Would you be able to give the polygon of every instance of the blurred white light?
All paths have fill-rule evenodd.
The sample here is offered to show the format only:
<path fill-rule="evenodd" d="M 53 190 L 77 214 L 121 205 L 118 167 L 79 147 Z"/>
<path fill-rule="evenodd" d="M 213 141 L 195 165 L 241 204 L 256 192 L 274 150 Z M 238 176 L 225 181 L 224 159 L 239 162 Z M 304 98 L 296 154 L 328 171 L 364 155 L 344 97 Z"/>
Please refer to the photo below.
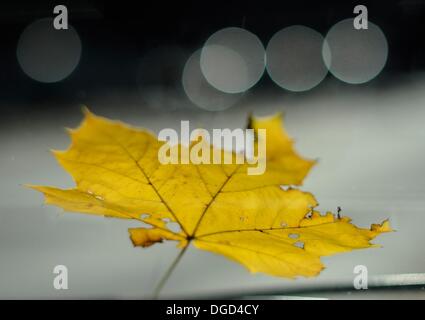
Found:
<path fill-rule="evenodd" d="M 186 63 L 183 72 L 182 79 L 184 91 L 188 97 L 194 104 L 203 109 L 210 111 L 218 111 L 227 109 L 236 103 L 242 95 L 241 93 L 232 94 L 219 91 L 210 85 L 206 80 L 201 71 L 200 63 L 201 49 L 193 53 Z"/>
<path fill-rule="evenodd" d="M 340 21 L 332 27 L 326 36 L 327 46 L 323 48 L 323 58 L 330 71 L 334 76 L 343 81 L 348 83 L 357 84 L 364 83 L 373 79 L 378 75 L 386 64 L 388 53 L 388 44 L 385 36 L 378 26 L 369 21 L 368 24 L 368 29 L 355 30 L 352 18 Z"/>
<path fill-rule="evenodd" d="M 202 50 L 200 62 L 202 72 L 206 79 L 212 86 L 221 91 L 228 93 L 238 93 L 243 92 L 255 85 L 264 73 L 265 65 L 265 52 L 264 47 L 256 35 L 244 29 L 234 27 L 230 27 L 218 31 L 211 36 L 206 42 Z"/>
<path fill-rule="evenodd" d="M 267 71 L 273 81 L 283 88 L 288 90 L 297 92 L 309 90 L 318 85 L 324 78 L 328 71 L 322 57 L 322 48 L 324 44 L 324 40 L 321 34 L 310 28 L 300 25 L 296 25 L 285 28 L 278 32 L 273 36 L 268 44 L 266 51 L 267 61 Z"/>
<path fill-rule="evenodd" d="M 73 27 L 68 24 L 68 29 L 55 30 L 53 26 L 53 19 L 47 18 L 35 21 L 24 30 L 19 39 L 17 47 L 17 59 L 23 71 L 31 78 L 38 81 L 48 83 L 57 82 L 64 79 L 72 73 L 78 64 L 81 56 L 81 42 L 77 33 Z"/>

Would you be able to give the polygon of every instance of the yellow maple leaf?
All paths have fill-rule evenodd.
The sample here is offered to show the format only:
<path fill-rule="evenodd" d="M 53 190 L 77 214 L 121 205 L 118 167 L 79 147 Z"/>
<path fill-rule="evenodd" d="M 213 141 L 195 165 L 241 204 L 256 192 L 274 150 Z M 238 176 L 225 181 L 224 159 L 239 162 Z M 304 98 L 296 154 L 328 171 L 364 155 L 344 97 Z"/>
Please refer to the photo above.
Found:
<path fill-rule="evenodd" d="M 248 164 L 161 164 L 158 160 L 158 150 L 164 144 L 148 131 L 131 127 L 119 122 L 106 119 L 85 111 L 85 117 L 80 127 L 69 131 L 73 142 L 67 151 L 54 151 L 55 156 L 63 168 L 69 172 L 76 182 L 76 187 L 68 190 L 42 186 L 30 186 L 45 194 L 46 203 L 59 206 L 69 211 L 140 220 L 151 227 L 129 228 L 130 238 L 135 246 L 147 247 L 164 240 L 177 241 L 181 251 L 179 258 L 191 243 L 197 248 L 221 254 L 240 263 L 253 272 L 261 272 L 282 277 L 315 276 L 324 268 L 319 257 L 374 246 L 369 242 L 380 233 L 392 231 L 387 220 L 368 229 L 357 228 L 347 217 L 336 217 L 331 213 L 321 214 L 314 209 L 318 205 L 312 194 L 293 188 L 281 189 L 282 185 L 291 186 L 300 185 L 315 162 L 299 156 L 294 150 L 292 141 L 283 129 L 281 114 L 263 119 L 250 118 L 249 125 L 252 129 L 267 129 L 267 169 L 263 175 L 247 175 Z M 180 231 L 172 231 L 166 225 L 170 222 L 178 223 Z"/>

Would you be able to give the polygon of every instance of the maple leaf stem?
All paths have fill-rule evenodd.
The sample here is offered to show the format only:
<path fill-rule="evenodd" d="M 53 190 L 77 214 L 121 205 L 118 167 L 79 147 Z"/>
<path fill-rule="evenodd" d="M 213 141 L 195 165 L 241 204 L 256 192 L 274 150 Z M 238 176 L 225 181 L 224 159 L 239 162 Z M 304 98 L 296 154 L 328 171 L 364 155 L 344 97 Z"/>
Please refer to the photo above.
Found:
<path fill-rule="evenodd" d="M 170 277 L 176 267 L 186 251 L 189 246 L 190 242 L 190 240 L 181 250 L 172 263 L 162 277 L 155 289 L 153 293 L 153 299 L 158 299 L 158 297 L 162 289 L 167 281 Z"/>

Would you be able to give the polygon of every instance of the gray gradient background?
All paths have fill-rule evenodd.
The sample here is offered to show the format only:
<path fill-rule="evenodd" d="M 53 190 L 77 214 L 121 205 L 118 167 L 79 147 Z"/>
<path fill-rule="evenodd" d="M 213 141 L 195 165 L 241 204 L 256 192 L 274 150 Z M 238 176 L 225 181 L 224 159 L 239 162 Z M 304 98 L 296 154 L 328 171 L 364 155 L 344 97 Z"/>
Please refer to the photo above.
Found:
<path fill-rule="evenodd" d="M 173 101 L 183 108 L 179 111 L 154 110 L 144 109 L 137 92 L 105 91 L 80 99 L 96 113 L 157 131 L 165 127 L 179 128 L 180 120 L 189 119 L 193 125 L 208 128 L 245 127 L 247 112 L 264 115 L 279 111 L 285 111 L 287 130 L 296 140 L 296 147 L 302 155 L 312 158 L 319 158 L 319 162 L 306 180 L 302 189 L 313 192 L 319 201 L 321 210 L 335 210 L 337 205 L 361 227 L 389 218 L 397 232 L 380 236 L 375 242 L 382 244 L 382 248 L 356 251 L 322 259 L 327 267 L 319 277 L 311 279 L 286 280 L 259 274 L 252 275 L 241 266 L 221 256 L 190 248 L 163 290 L 163 297 L 204 296 L 266 289 L 319 288 L 323 286 L 352 285 L 354 265 L 366 264 L 371 278 L 391 274 L 420 273 L 425 270 L 424 244 L 425 240 L 425 172 L 424 168 L 425 150 L 425 81 L 423 77 L 406 78 L 398 79 L 399 85 L 388 90 L 363 88 L 354 90 L 333 82 L 322 83 L 321 90 L 302 95 L 285 95 L 277 93 L 253 92 L 248 94 L 235 106 L 225 111 L 214 113 L 195 110 L 186 99 Z M 62 213 L 61 209 L 43 205 L 41 194 L 23 187 L 25 183 L 72 187 L 72 180 L 49 153 L 50 148 L 65 149 L 70 141 L 62 127 L 75 127 L 82 118 L 79 104 L 46 113 L 33 112 L 15 119 L 13 123 L 5 121 L 0 129 L 0 177 L 0 298 L 140 298 L 149 297 L 161 276 L 178 252 L 174 243 L 165 243 L 145 249 L 132 247 L 126 228 L 140 225 L 136 222 L 70 213 Z M 59 264 L 67 265 L 69 273 L 69 290 L 59 292 L 53 288 L 53 267 Z M 425 298 L 420 291 L 413 296 Z"/>

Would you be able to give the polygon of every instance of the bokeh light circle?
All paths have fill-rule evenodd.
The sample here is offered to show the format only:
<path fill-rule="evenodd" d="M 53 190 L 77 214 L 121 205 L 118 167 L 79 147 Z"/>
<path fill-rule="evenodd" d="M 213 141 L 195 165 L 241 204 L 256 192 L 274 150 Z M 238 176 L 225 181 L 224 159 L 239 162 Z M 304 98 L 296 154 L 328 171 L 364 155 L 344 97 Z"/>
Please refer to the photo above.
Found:
<path fill-rule="evenodd" d="M 340 21 L 331 28 L 326 36 L 327 47 L 323 47 L 323 58 L 331 73 L 337 78 L 347 83 L 356 84 L 364 83 L 373 79 L 380 73 L 386 64 L 388 53 L 388 44 L 385 36 L 379 27 L 368 20 L 368 29 L 355 29 L 353 23 L 353 18 Z"/>
<path fill-rule="evenodd" d="M 283 88 L 288 90 L 297 92 L 309 90 L 318 85 L 325 77 L 328 71 L 322 57 L 322 48 L 324 44 L 324 40 L 321 34 L 310 28 L 299 25 L 294 25 L 281 30 L 274 35 L 269 42 L 266 50 L 267 62 L 267 71 L 274 82 Z"/>
<path fill-rule="evenodd" d="M 194 52 L 187 61 L 183 70 L 182 81 L 184 90 L 188 98 L 197 106 L 205 110 L 212 111 L 219 111 L 224 110 L 232 106 L 240 99 L 243 94 L 239 93 L 231 94 L 220 91 L 210 85 L 203 75 L 200 66 L 201 49 Z"/>
<path fill-rule="evenodd" d="M 244 29 L 235 27 L 229 27 L 218 31 L 208 38 L 202 50 L 200 60 L 200 64 L 202 72 L 205 78 L 212 86 L 221 91 L 228 93 L 238 93 L 246 91 L 256 84 L 263 74 L 265 69 L 265 51 L 263 45 L 256 35 Z"/>
<path fill-rule="evenodd" d="M 19 64 L 24 72 L 30 77 L 35 80 L 41 82 L 49 83 L 61 81 L 70 75 L 78 65 L 81 54 L 81 41 L 75 29 L 70 24 L 67 29 L 56 30 L 53 26 L 53 19 L 47 18 L 35 21 L 24 30 L 19 39 L 17 47 L 17 57 Z"/>

